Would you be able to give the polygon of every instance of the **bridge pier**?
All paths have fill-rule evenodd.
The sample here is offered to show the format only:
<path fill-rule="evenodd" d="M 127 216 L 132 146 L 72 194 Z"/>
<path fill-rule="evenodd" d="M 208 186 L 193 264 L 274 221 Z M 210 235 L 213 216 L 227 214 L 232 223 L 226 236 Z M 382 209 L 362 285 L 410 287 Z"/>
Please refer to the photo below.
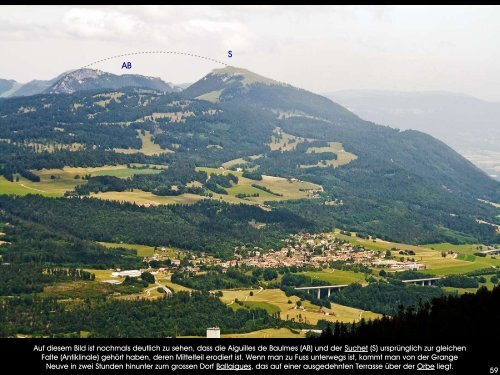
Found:
<path fill-rule="evenodd" d="M 406 280 L 402 280 L 403 283 L 411 284 L 415 285 L 428 286 L 432 286 L 436 284 L 439 279 L 440 281 L 441 277 L 431 277 L 429 278 L 416 279 Z"/>
<path fill-rule="evenodd" d="M 319 286 L 299 287 L 295 287 L 295 290 L 303 290 L 310 294 L 315 292 L 313 291 L 317 291 L 316 295 L 319 300 L 321 297 L 321 289 L 325 289 L 327 293 L 327 296 L 330 297 L 332 292 L 348 286 L 349 285 L 326 285 L 324 286 Z"/>

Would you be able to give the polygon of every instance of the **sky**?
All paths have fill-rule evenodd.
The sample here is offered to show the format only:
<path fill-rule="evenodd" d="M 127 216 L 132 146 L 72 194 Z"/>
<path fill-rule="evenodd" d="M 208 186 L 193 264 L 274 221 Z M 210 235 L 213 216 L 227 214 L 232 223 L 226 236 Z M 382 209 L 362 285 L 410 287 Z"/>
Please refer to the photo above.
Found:
<path fill-rule="evenodd" d="M 464 93 L 486 100 L 500 102 L 500 6 L 222 6 L 1 6 L 0 10 L 0 77 L 25 82 L 35 79 L 50 79 L 62 73 L 111 56 L 143 51 L 176 51 L 204 56 L 232 65 L 248 69 L 265 76 L 319 93 L 350 89 L 365 89 L 411 91 L 437 90 Z M 119 58 L 91 66 L 115 73 L 130 73 L 157 76 L 174 83 L 194 82 L 222 64 L 184 55 L 146 54 Z M 123 62 L 132 62 L 132 70 L 121 69 Z M 227 57 L 230 49 L 233 57 Z"/>

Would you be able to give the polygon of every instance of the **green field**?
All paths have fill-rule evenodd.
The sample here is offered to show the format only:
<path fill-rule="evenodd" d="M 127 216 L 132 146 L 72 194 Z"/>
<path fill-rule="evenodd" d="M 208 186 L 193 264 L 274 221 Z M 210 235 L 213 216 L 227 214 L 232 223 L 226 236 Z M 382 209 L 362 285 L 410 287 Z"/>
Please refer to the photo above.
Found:
<path fill-rule="evenodd" d="M 121 243 L 99 242 L 100 244 L 109 248 L 123 248 L 136 250 L 139 257 L 152 257 L 156 252 L 171 259 L 179 259 L 183 258 L 185 253 L 182 250 L 170 247 L 160 246 L 155 252 L 155 247 L 151 246 L 137 244 Z"/>
<path fill-rule="evenodd" d="M 229 305 L 231 309 L 237 310 L 243 308 L 254 309 L 258 308 L 266 310 L 269 314 L 272 314 L 280 312 L 280 308 L 270 303 L 266 302 L 248 301 L 244 301 L 246 302 L 240 302 L 243 304 L 241 305 L 237 303 L 233 303 Z"/>
<path fill-rule="evenodd" d="M 135 175 L 144 174 L 157 174 L 161 173 L 162 169 L 158 169 L 142 168 L 138 169 L 132 168 L 125 168 L 121 169 L 107 170 L 98 171 L 92 174 L 94 176 L 104 176 L 102 175 L 111 176 L 122 178 L 127 178 L 131 177 Z"/>
<path fill-rule="evenodd" d="M 440 243 L 436 244 L 425 244 L 420 246 L 428 248 L 435 250 L 444 251 L 449 251 L 449 250 L 461 253 L 468 254 L 472 254 L 476 252 L 481 251 L 478 247 L 483 245 L 483 250 L 486 249 L 485 245 L 475 244 L 462 244 L 456 245 L 448 243 Z"/>
<path fill-rule="evenodd" d="M 51 193 L 37 189 L 28 187 L 21 182 L 19 183 L 9 181 L 2 176 L 0 176 L 0 194 L 8 194 L 21 195 L 34 194 L 38 194 L 50 197 L 56 197 L 61 195 L 57 193 Z"/>
<path fill-rule="evenodd" d="M 229 334 L 221 334 L 221 338 L 304 338 L 306 333 L 303 331 L 293 331 L 287 328 L 272 328 L 268 329 L 264 329 L 247 333 Z"/>
<path fill-rule="evenodd" d="M 137 251 L 137 255 L 141 257 L 149 257 L 153 255 L 155 251 L 154 247 L 143 245 L 120 243 L 98 242 L 102 245 L 109 248 L 120 248 L 132 249 Z"/>
<path fill-rule="evenodd" d="M 474 262 L 476 258 L 476 256 L 468 254 L 462 253 L 461 253 L 457 255 L 457 259 L 472 262 Z"/>
<path fill-rule="evenodd" d="M 356 273 L 352 271 L 347 271 L 332 269 L 326 269 L 321 271 L 317 271 L 303 272 L 302 274 L 309 277 L 313 279 L 324 281 L 328 285 L 342 285 L 347 284 L 358 283 L 365 284 L 365 275 L 362 273 Z"/>
<path fill-rule="evenodd" d="M 160 282 L 166 286 L 166 287 L 175 292 L 181 292 L 183 291 L 188 292 L 192 291 L 192 289 L 178 284 L 176 284 L 168 280 L 164 279 L 159 279 Z"/>

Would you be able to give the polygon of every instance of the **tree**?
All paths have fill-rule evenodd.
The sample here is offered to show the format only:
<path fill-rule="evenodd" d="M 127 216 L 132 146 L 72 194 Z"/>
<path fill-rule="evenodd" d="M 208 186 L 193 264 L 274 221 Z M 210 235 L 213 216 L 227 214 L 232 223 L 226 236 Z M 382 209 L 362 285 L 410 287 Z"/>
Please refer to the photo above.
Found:
<path fill-rule="evenodd" d="M 141 279 L 149 283 L 150 284 L 154 284 L 155 282 L 155 276 L 151 274 L 152 273 L 145 271 L 147 272 L 143 272 L 140 277 L 141 277 Z"/>
<path fill-rule="evenodd" d="M 383 269 L 381 269 L 379 273 L 379 276 L 384 277 L 386 277 L 387 276 L 387 272 Z"/>
<path fill-rule="evenodd" d="M 277 271 L 273 269 L 268 268 L 264 270 L 263 275 L 264 280 L 269 281 L 277 278 L 278 276 L 278 275 Z"/>

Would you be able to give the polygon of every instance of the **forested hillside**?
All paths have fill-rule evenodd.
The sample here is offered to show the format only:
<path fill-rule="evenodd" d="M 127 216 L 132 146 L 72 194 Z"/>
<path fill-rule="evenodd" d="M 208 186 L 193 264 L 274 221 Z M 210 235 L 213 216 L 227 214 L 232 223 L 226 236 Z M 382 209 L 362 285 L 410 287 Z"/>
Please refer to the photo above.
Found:
<path fill-rule="evenodd" d="M 382 238 L 412 243 L 437 242 L 499 242 L 499 235 L 495 226 L 499 224 L 498 209 L 486 202 L 500 202 L 500 185 L 443 143 L 423 133 L 415 131 L 401 131 L 364 121 L 339 105 L 321 96 L 274 81 L 244 70 L 231 67 L 213 72 L 181 93 L 169 93 L 132 88 L 117 91 L 99 90 L 78 92 L 73 94 L 41 95 L 0 100 L 0 173 L 14 183 L 21 177 L 38 182 L 41 168 L 84 167 L 146 163 L 170 166 L 189 160 L 191 170 L 181 181 L 168 172 L 147 176 L 134 176 L 130 182 L 99 178 L 86 181 L 88 188 L 82 185 L 76 193 L 85 194 L 92 192 L 141 190 L 166 197 L 189 193 L 202 198 L 213 193 L 223 194 L 228 185 L 217 177 L 200 179 L 193 167 L 207 166 L 218 168 L 227 162 L 227 169 L 240 168 L 246 176 L 270 175 L 311 182 L 323 186 L 314 199 L 277 201 L 267 205 L 293 212 L 318 228 L 335 226 L 353 231 L 369 232 Z M 143 139 L 149 135 L 158 152 L 142 153 Z M 67 201 L 68 205 L 76 207 L 76 201 Z M 46 205 L 58 205 L 48 200 Z"/>

